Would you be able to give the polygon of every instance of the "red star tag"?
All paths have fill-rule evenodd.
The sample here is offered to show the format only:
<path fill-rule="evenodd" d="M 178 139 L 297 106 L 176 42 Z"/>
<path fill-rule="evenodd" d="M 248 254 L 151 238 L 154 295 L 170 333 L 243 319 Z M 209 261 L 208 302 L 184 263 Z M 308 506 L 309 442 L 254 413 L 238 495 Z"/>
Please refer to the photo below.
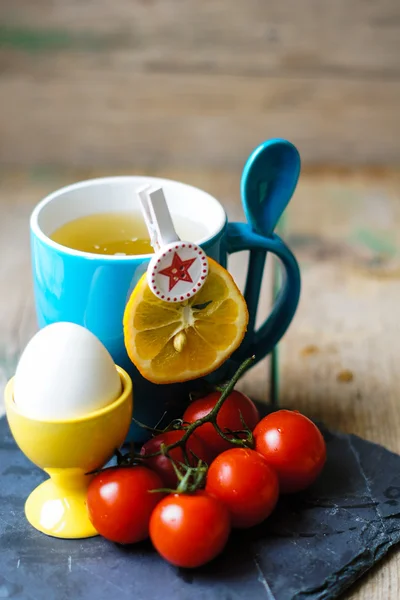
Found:
<path fill-rule="evenodd" d="M 196 258 L 185 260 L 181 260 L 181 259 L 177 252 L 174 252 L 173 259 L 171 265 L 159 271 L 159 274 L 169 277 L 169 291 L 171 291 L 179 281 L 183 281 L 193 283 L 193 281 L 189 273 L 189 269 L 196 260 Z"/>
<path fill-rule="evenodd" d="M 194 243 L 179 240 L 163 246 L 151 259 L 147 271 L 147 278 L 150 289 L 158 298 L 166 302 L 181 302 L 186 301 L 196 294 L 202 287 L 206 280 L 208 272 L 208 259 L 203 249 Z"/>

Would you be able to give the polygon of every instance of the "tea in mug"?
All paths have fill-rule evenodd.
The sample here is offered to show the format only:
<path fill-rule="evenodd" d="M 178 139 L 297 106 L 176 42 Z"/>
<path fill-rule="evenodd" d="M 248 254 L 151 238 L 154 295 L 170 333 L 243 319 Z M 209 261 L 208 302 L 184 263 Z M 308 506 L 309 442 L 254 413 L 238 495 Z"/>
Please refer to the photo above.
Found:
<path fill-rule="evenodd" d="M 80 251 L 89 253 L 111 255 L 136 255 L 149 254 L 155 252 L 152 248 L 144 220 L 140 213 L 122 212 L 97 213 L 81 217 L 66 223 L 53 232 L 50 237 L 54 241 L 64 246 Z M 182 239 L 195 242 L 206 236 L 207 232 L 204 226 L 181 216 L 173 216 L 174 225 L 177 233 Z"/>

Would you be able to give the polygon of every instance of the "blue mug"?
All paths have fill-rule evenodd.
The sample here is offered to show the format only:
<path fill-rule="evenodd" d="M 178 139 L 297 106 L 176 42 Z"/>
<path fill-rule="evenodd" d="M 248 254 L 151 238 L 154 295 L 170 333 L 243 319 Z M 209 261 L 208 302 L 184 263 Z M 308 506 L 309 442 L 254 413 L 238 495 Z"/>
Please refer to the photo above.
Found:
<path fill-rule="evenodd" d="M 147 267 L 151 255 L 126 256 L 90 254 L 60 245 L 51 239 L 53 232 L 67 222 L 94 213 L 132 211 L 138 213 L 138 222 L 143 222 L 136 190 L 147 183 L 162 185 L 178 234 L 183 239 L 189 239 L 200 245 L 208 255 L 226 267 L 228 254 L 244 250 L 251 250 L 245 295 L 250 314 L 250 326 L 240 349 L 210 378 L 213 382 L 224 380 L 232 374 L 243 359 L 253 354 L 258 362 L 271 351 L 287 329 L 296 311 L 300 288 L 300 276 L 296 259 L 282 240 L 271 231 L 266 237 L 257 225 L 257 218 L 252 224 L 228 223 L 226 214 L 220 203 L 205 191 L 180 182 L 153 177 L 123 176 L 100 178 L 79 182 L 55 191 L 43 199 L 33 210 L 30 221 L 32 261 L 36 313 L 40 328 L 59 321 L 73 322 L 86 327 L 98 337 L 108 350 L 116 364 L 125 369 L 132 377 L 134 389 L 134 418 L 153 427 L 167 411 L 172 418 L 181 410 L 189 392 L 198 389 L 204 383 L 199 380 L 183 384 L 155 385 L 143 378 L 131 362 L 125 350 L 122 324 L 124 309 L 132 291 Z M 280 292 L 270 315 L 263 325 L 256 331 L 254 326 L 262 276 L 263 262 L 268 251 L 280 259 L 285 274 Z M 253 189 L 250 184 L 249 190 L 243 189 L 247 215 L 251 222 L 254 215 L 253 192 L 259 193 L 259 186 Z M 130 438 L 140 442 L 147 438 L 146 432 L 132 424 Z M 260 160 L 255 156 L 249 160 L 242 184 L 253 177 L 250 166 Z M 255 210 L 260 212 L 263 202 L 258 196 Z M 286 190 L 287 204 L 293 190 Z M 282 168 L 279 175 L 275 172 L 276 183 L 282 174 Z"/>

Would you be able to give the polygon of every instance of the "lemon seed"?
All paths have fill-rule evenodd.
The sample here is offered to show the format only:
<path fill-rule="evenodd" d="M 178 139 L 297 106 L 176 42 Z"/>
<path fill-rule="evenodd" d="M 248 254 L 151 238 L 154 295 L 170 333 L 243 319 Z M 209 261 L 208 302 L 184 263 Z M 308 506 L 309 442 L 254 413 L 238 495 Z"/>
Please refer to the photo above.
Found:
<path fill-rule="evenodd" d="M 187 337 L 185 332 L 184 331 L 180 331 L 179 333 L 174 336 L 173 343 L 174 347 L 177 352 L 182 352 L 182 351 L 185 346 L 187 341 Z"/>

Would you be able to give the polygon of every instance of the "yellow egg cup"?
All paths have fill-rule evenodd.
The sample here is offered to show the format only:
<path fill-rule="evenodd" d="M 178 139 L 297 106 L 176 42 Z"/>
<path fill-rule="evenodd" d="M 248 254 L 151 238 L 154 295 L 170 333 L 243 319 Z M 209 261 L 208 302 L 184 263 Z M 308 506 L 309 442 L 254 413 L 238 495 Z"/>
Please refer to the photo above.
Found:
<path fill-rule="evenodd" d="M 24 416 L 18 409 L 13 396 L 14 378 L 10 379 L 5 390 L 6 415 L 14 438 L 20 449 L 31 461 L 50 475 L 50 479 L 39 485 L 30 495 L 25 504 L 25 515 L 30 524 L 38 530 L 48 535 L 60 538 L 80 539 L 99 535 L 89 520 L 86 502 L 87 488 L 93 476 L 86 473 L 101 468 L 111 458 L 115 449 L 121 446 L 125 439 L 131 423 L 133 404 L 131 378 L 122 368 L 116 367 L 121 378 L 122 388 L 121 395 L 111 404 L 82 418 L 60 421 L 49 421 L 37 420 Z"/>

